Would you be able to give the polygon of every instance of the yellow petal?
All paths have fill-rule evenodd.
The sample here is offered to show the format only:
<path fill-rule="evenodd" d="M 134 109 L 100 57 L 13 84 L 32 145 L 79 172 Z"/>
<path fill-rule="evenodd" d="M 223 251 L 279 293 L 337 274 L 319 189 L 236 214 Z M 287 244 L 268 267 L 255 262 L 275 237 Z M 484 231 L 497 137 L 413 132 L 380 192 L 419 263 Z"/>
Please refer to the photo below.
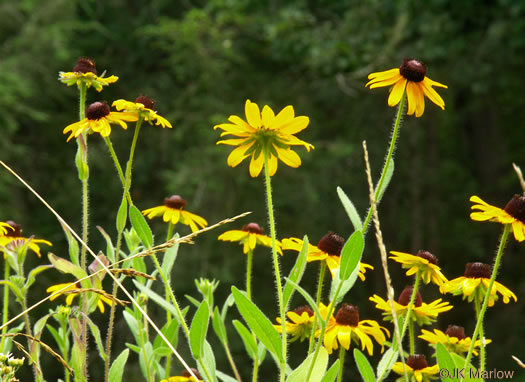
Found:
<path fill-rule="evenodd" d="M 253 127 L 256 128 L 260 128 L 261 126 L 261 117 L 260 110 L 257 104 L 253 103 L 249 100 L 247 100 L 245 104 L 245 112 L 248 124 Z"/>
<path fill-rule="evenodd" d="M 415 86 L 416 86 L 413 82 L 409 81 L 408 82 L 406 88 L 406 93 L 407 97 L 408 105 L 407 115 L 412 115 L 415 113 L 416 109 L 417 100 Z"/>
<path fill-rule="evenodd" d="M 275 117 L 275 115 L 273 111 L 269 106 L 265 105 L 263 108 L 262 113 L 262 123 L 264 127 L 268 128 L 273 124 Z"/>
<path fill-rule="evenodd" d="M 400 78 L 395 84 L 392 89 L 388 99 L 388 105 L 392 107 L 393 106 L 397 105 L 400 101 L 402 96 L 403 96 L 407 81 L 405 78 Z"/>
<path fill-rule="evenodd" d="M 422 82 L 422 86 L 424 93 L 432 102 L 438 106 L 443 110 L 445 109 L 445 105 L 444 101 L 441 97 L 431 86 L 428 80 L 428 78 L 425 78 Z"/>
<path fill-rule="evenodd" d="M 275 157 L 272 153 L 268 161 L 268 165 L 269 175 L 272 176 L 276 173 L 278 165 L 278 162 L 277 157 Z"/>
<path fill-rule="evenodd" d="M 414 89 L 416 97 L 416 112 L 415 116 L 418 118 L 419 117 L 424 113 L 425 105 L 424 94 L 423 89 L 418 82 L 414 85 Z"/>
<path fill-rule="evenodd" d="M 293 120 L 295 115 L 293 107 L 294 106 L 288 105 L 279 112 L 275 118 L 273 122 L 273 125 L 269 128 L 273 129 L 277 129 L 281 126 L 285 125 Z"/>
<path fill-rule="evenodd" d="M 278 156 L 281 161 L 287 165 L 293 168 L 298 168 L 301 164 L 301 160 L 297 153 L 290 149 L 286 149 L 276 148 L 277 150 Z"/>
<path fill-rule="evenodd" d="M 235 167 L 242 162 L 245 158 L 249 156 L 250 155 L 245 154 L 246 151 L 251 147 L 252 147 L 255 142 L 256 141 L 252 141 L 251 143 L 247 145 L 243 145 L 236 148 L 231 152 L 227 159 L 227 164 L 231 167 Z"/>
<path fill-rule="evenodd" d="M 303 130 L 308 126 L 309 122 L 309 118 L 305 116 L 298 116 L 291 121 L 285 124 L 281 127 L 278 129 L 284 134 L 295 134 Z"/>
<path fill-rule="evenodd" d="M 259 175 L 263 167 L 264 163 L 264 155 L 262 151 L 261 151 L 256 159 L 253 154 L 252 157 L 249 168 L 250 176 L 255 178 Z"/>

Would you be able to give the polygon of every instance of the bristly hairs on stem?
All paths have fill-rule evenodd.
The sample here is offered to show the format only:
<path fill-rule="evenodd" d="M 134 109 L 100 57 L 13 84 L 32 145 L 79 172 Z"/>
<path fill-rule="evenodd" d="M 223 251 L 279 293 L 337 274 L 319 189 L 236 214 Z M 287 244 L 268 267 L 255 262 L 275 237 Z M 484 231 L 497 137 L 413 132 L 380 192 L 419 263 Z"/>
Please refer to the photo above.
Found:
<path fill-rule="evenodd" d="M 404 366 L 405 365 L 403 349 L 402 348 L 400 329 L 398 324 L 397 315 L 394 308 L 394 294 L 390 275 L 388 271 L 387 256 L 387 252 L 384 243 L 377 210 L 377 206 L 375 198 L 375 192 L 372 179 L 366 141 L 363 141 L 364 160 L 365 162 L 367 179 L 369 188 L 369 195 L 373 220 L 375 226 L 377 243 L 379 248 L 386 286 L 388 300 L 390 304 L 396 338 L 398 346 L 398 351 Z M 408 376 L 404 367 L 406 381 L 408 382 Z M 378 376 L 378 382 L 382 379 Z"/>

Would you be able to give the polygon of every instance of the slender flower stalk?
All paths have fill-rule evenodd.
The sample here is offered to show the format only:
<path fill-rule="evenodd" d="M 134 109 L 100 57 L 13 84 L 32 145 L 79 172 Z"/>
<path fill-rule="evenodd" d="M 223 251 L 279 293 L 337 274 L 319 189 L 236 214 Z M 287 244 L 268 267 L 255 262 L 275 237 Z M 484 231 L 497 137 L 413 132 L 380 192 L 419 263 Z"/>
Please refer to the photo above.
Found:
<path fill-rule="evenodd" d="M 480 327 L 480 336 L 481 340 L 480 343 L 479 359 L 480 365 L 480 370 L 483 371 L 485 370 L 485 348 L 486 344 L 484 336 L 484 332 L 483 321 Z M 475 291 L 476 294 L 474 302 L 476 317 L 479 317 L 484 296 L 480 295 L 480 288 Z"/>
<path fill-rule="evenodd" d="M 401 333 L 401 338 L 403 338 L 405 334 L 407 327 L 409 327 L 409 339 L 410 353 L 412 356 L 415 352 L 415 342 L 414 335 L 413 320 L 410 319 L 416 298 L 419 286 L 421 271 L 419 270 L 416 274 L 413 288 L 406 315 Z"/>
<path fill-rule="evenodd" d="M 490 295 L 493 286 L 495 281 L 501 260 L 504 250 L 510 231 L 512 227 L 512 224 L 505 224 L 502 236 L 501 237 L 493 268 L 491 277 L 484 297 L 482 306 L 478 316 L 471 344 L 467 355 L 465 359 L 464 367 L 467 368 L 470 362 L 476 341 L 477 337 L 480 332 L 484 317 L 489 303 Z M 482 338 L 482 347 L 484 347 L 483 340 Z M 462 382 L 464 379 L 462 377 Z"/>
<path fill-rule="evenodd" d="M 380 177 L 379 181 L 375 190 L 375 197 L 374 199 L 378 204 L 379 202 L 380 193 L 383 187 L 394 152 L 396 147 L 399 130 L 401 126 L 403 110 L 404 108 L 406 96 L 406 89 L 401 98 L 398 108 L 396 118 L 393 129 L 390 143 L 386 159 Z M 371 220 L 373 212 L 371 207 L 368 212 L 367 216 L 363 225 L 363 232 L 367 232 L 366 231 Z"/>
<path fill-rule="evenodd" d="M 339 370 L 337 380 L 337 382 L 342 382 L 342 378 L 344 366 L 344 361 L 346 353 L 346 349 L 342 346 L 340 346 L 339 355 L 339 362 L 340 360 L 339 366 Z"/>
<path fill-rule="evenodd" d="M 0 344 L 0 349 L 4 349 L 4 346 L 6 342 L 7 338 L 5 335 L 8 328 L 6 324 L 8 320 L 9 310 L 9 286 L 6 284 L 4 284 L 3 302 L 2 317 L 2 325 L 3 327 L 2 332 L 2 336 Z M 8 261 L 4 261 L 4 280 L 8 281 L 10 273 L 10 267 Z"/>
<path fill-rule="evenodd" d="M 270 172 L 268 160 L 268 154 L 266 150 L 264 150 L 264 167 L 266 186 L 267 204 L 270 229 L 270 234 L 272 241 L 272 254 L 277 290 L 280 315 L 282 328 L 281 336 L 282 340 L 282 356 L 283 360 L 280 366 L 280 381 L 285 382 L 285 373 L 287 349 L 287 341 L 285 308 L 283 302 L 283 293 L 282 282 L 280 272 L 280 268 L 277 250 L 277 244 L 273 204 Z"/>
<path fill-rule="evenodd" d="M 250 248 L 247 254 L 246 277 L 246 290 L 247 296 L 251 301 L 251 275 L 252 271 L 253 255 L 253 250 L 251 249 Z"/>
<path fill-rule="evenodd" d="M 320 266 L 318 283 L 316 301 L 316 306 L 320 305 L 325 274 L 327 265 L 325 261 L 322 261 Z M 313 348 L 315 337 L 315 332 L 317 328 L 319 318 L 316 315 L 314 318 L 314 323 L 312 327 L 312 331 L 309 340 L 309 346 L 308 355 L 310 355 L 313 350 Z"/>

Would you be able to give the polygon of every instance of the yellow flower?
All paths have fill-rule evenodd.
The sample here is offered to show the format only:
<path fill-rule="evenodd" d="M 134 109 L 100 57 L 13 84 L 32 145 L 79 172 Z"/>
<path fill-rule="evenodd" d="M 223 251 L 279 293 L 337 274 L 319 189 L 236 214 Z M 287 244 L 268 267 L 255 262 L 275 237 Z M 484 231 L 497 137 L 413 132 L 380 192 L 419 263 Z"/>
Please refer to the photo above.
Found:
<path fill-rule="evenodd" d="M 449 325 L 445 333 L 437 329 L 434 329 L 433 333 L 429 331 L 422 329 L 422 334 L 418 337 L 434 345 L 440 343 L 446 347 L 448 351 L 464 356 L 468 351 L 471 345 L 471 338 L 465 336 L 464 329 L 463 327 L 454 325 Z M 473 352 L 475 356 L 479 355 L 476 349 L 481 346 L 481 340 L 476 340 Z M 492 342 L 490 339 L 485 339 L 485 343 L 488 344 Z"/>
<path fill-rule="evenodd" d="M 62 291 L 49 298 L 51 302 L 63 294 L 67 295 L 66 299 L 66 303 L 68 306 L 72 305 L 74 298 L 81 293 L 86 292 L 92 292 L 97 293 L 98 298 L 97 302 L 97 306 L 102 314 L 105 312 L 104 302 L 109 306 L 113 304 L 112 300 L 105 296 L 105 292 L 100 290 L 92 289 L 82 289 L 79 283 L 74 284 L 68 283 L 61 283 L 50 286 L 46 290 L 47 293 L 53 293 L 58 291 L 68 286 L 67 288 Z"/>
<path fill-rule="evenodd" d="M 411 320 L 416 322 L 420 326 L 430 324 L 435 321 L 440 313 L 445 312 L 453 308 L 448 302 L 442 302 L 442 299 L 435 300 L 429 304 L 424 303 L 419 292 L 417 292 L 413 307 L 411 311 Z M 394 307 L 397 317 L 406 316 L 413 289 L 411 286 L 407 286 L 402 292 L 397 302 L 393 300 Z M 376 308 L 383 311 L 384 320 L 392 321 L 392 314 L 389 301 L 383 299 L 377 295 L 374 295 L 368 299 L 376 304 Z"/>
<path fill-rule="evenodd" d="M 5 223 L 0 223 L 0 246 L 12 248 L 17 248 L 23 246 L 28 240 L 29 242 L 28 247 L 41 258 L 41 254 L 39 244 L 44 244 L 52 247 L 52 243 L 46 240 L 42 239 L 36 239 L 32 237 L 28 238 L 22 237 L 21 230 L 22 232 L 21 225 L 16 223 L 13 221 L 8 221 Z M 6 256 L 4 252 L 4 258 Z"/>
<path fill-rule="evenodd" d="M 440 95 L 434 90 L 432 86 L 447 88 L 447 86 L 432 80 L 426 76 L 426 65 L 419 61 L 414 59 L 405 59 L 399 69 L 397 68 L 381 72 L 372 73 L 368 76 L 369 82 L 364 86 L 370 86 L 370 89 L 389 86 L 393 85 L 388 100 L 388 105 L 392 107 L 398 104 L 406 91 L 408 102 L 408 115 L 415 114 L 416 117 L 420 117 L 423 113 L 425 108 L 425 103 L 424 96 L 428 97 L 432 102 L 444 110 L 444 102 Z"/>
<path fill-rule="evenodd" d="M 173 128 L 170 122 L 158 114 L 154 111 L 155 103 L 151 98 L 143 96 L 139 96 L 134 102 L 132 102 L 121 99 L 114 101 L 112 105 L 114 107 L 119 111 L 122 111 L 130 113 L 135 113 L 146 121 L 152 126 L 155 121 L 155 125 L 159 125 L 164 128 L 166 127 Z"/>
<path fill-rule="evenodd" d="M 301 342 L 310 336 L 315 319 L 313 310 L 308 306 L 301 306 L 292 311 L 287 312 L 287 316 L 290 322 L 286 321 L 286 333 L 292 336 L 291 341 L 296 341 L 294 340 L 300 339 Z M 276 320 L 279 324 L 274 326 L 276 330 L 280 333 L 282 332 L 281 318 L 277 316 Z"/>
<path fill-rule="evenodd" d="M 463 299 L 468 298 L 469 302 L 473 301 L 476 295 L 480 296 L 482 298 L 484 297 L 489 284 L 492 271 L 492 266 L 478 262 L 473 263 L 467 263 L 466 266 L 464 276 L 451 280 L 440 286 L 440 291 L 443 293 L 451 293 L 455 295 L 463 294 Z M 507 304 L 512 297 L 516 303 L 517 299 L 515 294 L 499 282 L 495 281 L 494 282 L 489 298 L 488 306 L 492 307 L 499 297 L 497 293 L 501 294 L 504 303 Z"/>
<path fill-rule="evenodd" d="M 330 316 L 324 336 L 323 343 L 330 355 L 334 349 L 338 349 L 338 343 L 348 351 L 353 340 L 356 344 L 361 344 L 362 351 L 367 349 L 369 355 L 373 355 L 373 344 L 370 336 L 373 337 L 382 348 L 381 352 L 383 352 L 386 339 L 385 334 L 389 337 L 390 333 L 386 328 L 382 327 L 374 320 L 359 320 L 359 312 L 357 307 L 343 303 L 335 316 Z M 321 334 L 319 329 L 316 335 Z"/>
<path fill-rule="evenodd" d="M 404 372 L 404 367 L 411 381 L 424 382 L 439 378 L 436 374 L 438 374 L 440 370 L 437 364 L 433 366 L 429 367 L 426 360 L 425 356 L 420 354 L 416 354 L 409 356 L 404 366 L 401 362 L 397 362 L 393 365 L 392 370 L 396 373 L 403 376 L 397 379 L 398 382 L 405 381 Z"/>
<path fill-rule="evenodd" d="M 195 382 L 195 380 L 187 370 L 182 371 L 182 376 L 176 376 L 170 377 L 167 379 L 163 379 L 159 382 Z M 204 381 L 199 373 L 195 368 L 191 368 L 193 374 L 197 377 L 199 382 Z"/>
<path fill-rule="evenodd" d="M 63 131 L 64 134 L 71 133 L 67 140 L 70 141 L 73 137 L 77 137 L 88 130 L 98 133 L 103 137 L 108 137 L 111 133 L 111 129 L 110 124 L 119 124 L 123 129 L 127 129 L 127 124 L 124 122 L 134 122 L 138 120 L 138 117 L 136 113 L 115 112 L 110 112 L 110 109 L 106 102 L 94 102 L 86 109 L 86 118 L 82 120 L 67 126 Z"/>
<path fill-rule="evenodd" d="M 502 224 L 512 224 L 512 227 L 515 239 L 519 242 L 525 241 L 525 196 L 515 195 L 507 204 L 504 209 L 493 206 L 485 202 L 477 196 L 471 196 L 470 201 L 477 204 L 471 206 L 471 209 L 480 211 L 472 212 L 470 216 L 472 220 L 479 221 L 487 221 L 498 222 Z"/>
<path fill-rule="evenodd" d="M 409 276 L 415 274 L 420 271 L 421 278 L 427 285 L 431 281 L 438 286 L 447 281 L 446 277 L 442 274 L 439 266 L 437 265 L 438 261 L 436 256 L 427 251 L 421 250 L 415 255 L 394 251 L 389 252 L 395 256 L 388 257 L 403 265 L 402 268 L 407 269 L 406 275 Z"/>
<path fill-rule="evenodd" d="M 208 223 L 205 219 L 195 214 L 189 212 L 185 210 L 186 205 L 186 201 L 178 195 L 171 195 L 173 196 L 164 199 L 164 205 L 144 210 L 141 212 L 150 219 L 151 219 L 159 215 L 163 215 L 163 221 L 167 223 L 177 224 L 179 222 L 188 226 L 191 228 L 192 232 L 195 232 L 199 230 L 198 225 L 202 228 L 206 227 Z"/>
<path fill-rule="evenodd" d="M 221 137 L 225 135 L 232 135 L 238 138 L 218 141 L 217 144 L 224 144 L 238 147 L 233 150 L 226 161 L 230 167 L 235 167 L 251 155 L 249 170 L 252 177 L 257 177 L 263 168 L 265 152 L 268 157 L 268 167 L 270 176 L 274 175 L 278 166 L 278 158 L 293 169 L 301 166 L 301 159 L 289 146 L 302 145 L 309 151 L 312 145 L 299 139 L 294 135 L 307 127 L 309 123 L 309 118 L 305 116 L 296 117 L 292 105 L 287 106 L 276 115 L 270 107 L 266 105 L 261 112 L 258 105 L 247 99 L 245 106 L 246 121 L 235 115 L 231 115 L 228 119 L 230 123 L 216 125 L 213 129 L 222 129 Z"/>
<path fill-rule="evenodd" d="M 116 82 L 119 78 L 113 75 L 106 78 L 102 75 L 101 77 L 97 76 L 97 73 L 94 60 L 88 58 L 79 58 L 76 65 L 73 70 L 73 72 L 59 72 L 59 80 L 69 86 L 75 85 L 76 84 L 79 88 L 82 83 L 86 84 L 86 88 L 93 86 L 98 92 L 102 91 L 103 87 Z"/>
<path fill-rule="evenodd" d="M 340 236 L 331 232 L 329 232 L 321 238 L 317 246 L 315 246 L 309 243 L 308 246 L 307 262 L 318 261 L 325 261 L 331 273 L 332 277 L 335 277 L 335 272 L 340 268 L 340 256 L 344 243 L 344 239 Z M 303 240 L 294 237 L 282 240 L 282 250 L 290 250 L 301 251 L 303 244 Z M 365 279 L 365 274 L 367 269 L 375 269 L 371 265 L 361 262 L 358 275 L 363 282 Z"/>
<path fill-rule="evenodd" d="M 250 250 L 253 251 L 257 244 L 272 248 L 272 243 L 271 238 L 262 234 L 263 228 L 256 223 L 250 223 L 243 226 L 241 230 L 231 230 L 225 232 L 218 237 L 218 240 L 234 242 L 238 242 L 243 245 L 243 253 L 247 254 Z M 277 250 L 282 256 L 281 244 L 278 240 L 276 243 Z"/>

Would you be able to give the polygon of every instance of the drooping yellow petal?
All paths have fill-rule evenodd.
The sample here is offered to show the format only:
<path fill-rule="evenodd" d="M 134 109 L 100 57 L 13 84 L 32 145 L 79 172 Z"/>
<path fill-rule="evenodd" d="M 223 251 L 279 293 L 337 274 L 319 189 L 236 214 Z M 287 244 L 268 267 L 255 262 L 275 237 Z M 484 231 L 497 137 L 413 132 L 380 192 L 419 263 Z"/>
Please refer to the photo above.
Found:
<path fill-rule="evenodd" d="M 278 165 L 278 161 L 276 156 L 275 158 L 274 154 L 270 155 L 268 162 L 269 175 L 272 176 L 276 173 Z"/>
<path fill-rule="evenodd" d="M 388 99 L 388 105 L 392 107 L 393 106 L 397 105 L 400 101 L 402 96 L 403 96 L 407 81 L 405 78 L 400 78 L 395 84 L 392 89 Z"/>
<path fill-rule="evenodd" d="M 249 156 L 250 155 L 245 152 L 254 144 L 254 140 L 251 143 L 247 145 L 243 145 L 236 148 L 231 152 L 227 159 L 227 164 L 231 167 L 235 167 L 242 162 L 245 158 Z"/>
<path fill-rule="evenodd" d="M 260 173 L 263 167 L 264 163 L 264 155 L 262 151 L 261 151 L 256 159 L 254 154 L 253 153 L 249 168 L 251 178 L 252 177 L 257 177 Z"/>
<path fill-rule="evenodd" d="M 388 70 L 379 72 L 375 72 L 368 75 L 368 79 L 371 80 L 378 80 L 380 81 L 386 79 L 395 77 L 400 76 L 399 69 L 400 68 L 395 68 Z M 367 85 L 364 86 L 368 86 L 368 83 Z"/>
<path fill-rule="evenodd" d="M 444 101 L 440 95 L 433 89 L 428 78 L 426 78 L 422 81 L 422 85 L 424 92 L 424 93 L 432 102 L 438 106 L 443 110 L 445 109 L 445 105 Z"/>
<path fill-rule="evenodd" d="M 287 165 L 293 168 L 298 168 L 301 164 L 301 160 L 298 154 L 292 150 L 288 148 L 289 149 L 276 148 L 277 150 L 278 156 L 281 161 Z"/>
<path fill-rule="evenodd" d="M 416 86 L 413 82 L 409 81 L 408 82 L 406 88 L 406 93 L 407 97 L 408 105 L 407 115 L 412 115 L 415 113 L 416 109 L 417 100 L 416 93 Z"/>
<path fill-rule="evenodd" d="M 416 111 L 415 116 L 418 118 L 424 113 L 425 105 L 424 93 L 422 88 L 419 83 L 415 83 L 414 85 L 414 89 L 416 98 Z"/>

